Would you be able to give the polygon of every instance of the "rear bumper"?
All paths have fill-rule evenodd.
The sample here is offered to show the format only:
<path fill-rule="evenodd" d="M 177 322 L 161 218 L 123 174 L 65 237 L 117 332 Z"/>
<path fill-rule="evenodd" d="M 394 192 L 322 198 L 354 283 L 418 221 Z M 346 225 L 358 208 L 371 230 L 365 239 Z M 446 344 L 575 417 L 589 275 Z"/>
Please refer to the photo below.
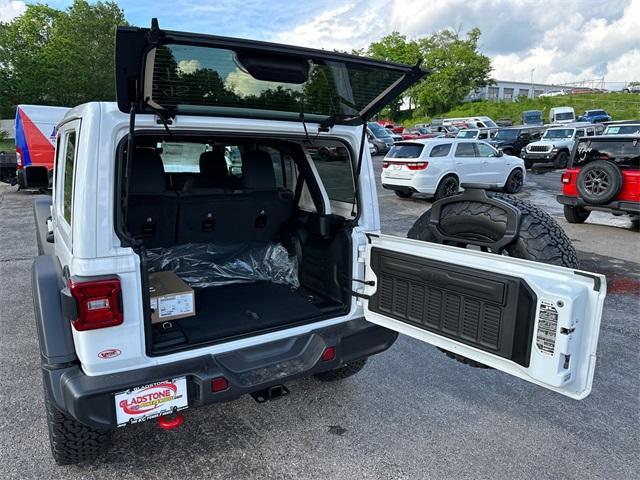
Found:
<path fill-rule="evenodd" d="M 576 207 L 581 207 L 590 210 L 618 211 L 627 213 L 640 214 L 640 202 L 620 201 L 613 201 L 607 204 L 599 205 L 594 205 L 586 203 L 582 198 L 578 197 L 562 195 L 558 195 L 556 198 L 559 203 L 565 205 Z"/>
<path fill-rule="evenodd" d="M 382 187 L 389 190 L 419 193 L 431 195 L 435 194 L 437 188 L 437 184 L 433 178 L 423 175 L 415 175 L 410 178 L 396 178 L 388 176 L 381 177 L 381 181 Z"/>
<path fill-rule="evenodd" d="M 189 408 L 236 399 L 242 395 L 287 382 L 293 379 L 336 368 L 346 363 L 382 352 L 390 347 L 398 337 L 396 332 L 374 325 L 360 318 L 342 324 L 328 327 L 299 336 L 218 355 L 208 355 L 164 365 L 100 376 L 86 376 L 78 364 L 59 368 L 43 367 L 43 382 L 60 410 L 64 411 L 80 422 L 94 428 L 109 429 L 117 427 L 114 395 L 128 389 L 182 376 L 187 377 Z M 224 391 L 215 393 L 211 392 L 211 380 L 222 376 L 228 380 L 229 388 Z M 329 345 L 335 348 L 334 360 L 323 361 L 320 356 Z"/>

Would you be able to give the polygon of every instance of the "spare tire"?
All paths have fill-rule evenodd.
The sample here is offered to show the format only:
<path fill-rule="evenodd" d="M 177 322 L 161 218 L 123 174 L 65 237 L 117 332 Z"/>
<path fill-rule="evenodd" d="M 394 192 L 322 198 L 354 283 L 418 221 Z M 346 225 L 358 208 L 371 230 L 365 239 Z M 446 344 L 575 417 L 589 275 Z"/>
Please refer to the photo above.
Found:
<path fill-rule="evenodd" d="M 578 192 L 585 201 L 592 204 L 605 204 L 613 200 L 620 190 L 623 183 L 622 174 L 618 166 L 611 162 L 607 161 L 595 161 L 584 166 L 579 172 L 576 183 Z"/>

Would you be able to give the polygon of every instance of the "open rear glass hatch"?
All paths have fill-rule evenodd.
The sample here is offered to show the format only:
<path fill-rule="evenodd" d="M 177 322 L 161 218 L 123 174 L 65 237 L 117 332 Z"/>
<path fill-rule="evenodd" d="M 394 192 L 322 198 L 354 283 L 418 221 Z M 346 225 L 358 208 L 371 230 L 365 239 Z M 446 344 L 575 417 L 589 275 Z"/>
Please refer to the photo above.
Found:
<path fill-rule="evenodd" d="M 390 101 L 425 76 L 427 72 L 419 68 L 334 52 L 248 40 L 161 30 L 154 21 L 151 28 L 119 27 L 116 36 L 116 85 L 119 110 L 129 113 L 133 104 L 136 113 L 154 113 L 226 116 L 298 120 L 303 113 L 307 120 L 320 122 L 329 118 L 333 124 L 372 118 Z"/>

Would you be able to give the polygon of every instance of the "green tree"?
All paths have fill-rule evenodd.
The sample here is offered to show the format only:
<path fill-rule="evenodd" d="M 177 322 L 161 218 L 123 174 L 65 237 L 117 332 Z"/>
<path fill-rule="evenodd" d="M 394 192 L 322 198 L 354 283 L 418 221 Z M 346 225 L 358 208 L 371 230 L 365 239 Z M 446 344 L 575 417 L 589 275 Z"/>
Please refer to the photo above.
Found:
<path fill-rule="evenodd" d="M 67 10 L 61 11 L 42 5 L 29 5 L 24 13 L 8 23 L 0 23 L 0 115 L 11 116 L 17 103 L 27 103 L 72 106 L 91 100 L 115 100 L 114 61 L 115 27 L 119 25 L 126 25 L 124 14 L 115 2 L 98 2 L 91 4 L 84 0 L 76 0 Z"/>
<path fill-rule="evenodd" d="M 492 83 L 490 76 L 492 68 L 490 59 L 478 51 L 477 45 L 481 33 L 479 29 L 474 28 L 467 35 L 466 39 L 461 38 L 457 33 L 450 30 L 444 30 L 426 38 L 420 40 L 420 46 L 426 67 L 432 71 L 431 75 L 416 88 L 418 104 L 424 114 L 437 114 L 448 110 L 459 104 L 465 96 L 475 89 Z"/>
<path fill-rule="evenodd" d="M 418 60 L 422 60 L 422 66 L 430 70 L 431 74 L 424 80 L 404 93 L 402 97 L 391 103 L 383 115 L 388 115 L 394 120 L 398 120 L 401 107 L 405 104 L 411 109 L 416 109 L 423 114 L 435 114 L 449 109 L 458 104 L 471 90 L 485 85 L 491 82 L 490 75 L 492 69 L 490 59 L 478 51 L 477 45 L 480 35 L 480 29 L 474 28 L 468 33 L 466 38 L 461 38 L 457 33 L 450 30 L 444 30 L 427 37 L 409 40 L 398 32 L 394 32 L 371 44 L 365 54 L 374 58 L 408 64 L 415 64 Z"/>
<path fill-rule="evenodd" d="M 377 59 L 412 65 L 422 59 L 422 54 L 419 43 L 413 40 L 407 40 L 406 36 L 402 35 L 398 32 L 394 32 L 371 44 L 366 52 L 366 55 Z M 412 87 L 400 97 L 392 101 L 381 113 L 382 116 L 387 116 L 394 120 L 399 119 L 399 113 L 406 98 L 411 109 L 412 103 L 415 107 L 417 96 L 417 91 L 416 87 Z"/>

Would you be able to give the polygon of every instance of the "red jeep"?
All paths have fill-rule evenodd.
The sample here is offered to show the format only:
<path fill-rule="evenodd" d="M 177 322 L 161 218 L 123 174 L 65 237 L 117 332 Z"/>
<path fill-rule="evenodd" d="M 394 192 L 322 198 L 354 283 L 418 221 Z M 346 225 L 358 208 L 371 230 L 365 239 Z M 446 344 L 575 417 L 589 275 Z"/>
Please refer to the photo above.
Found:
<path fill-rule="evenodd" d="M 582 137 L 574 148 L 566 171 L 562 174 L 563 194 L 556 197 L 558 202 L 564 205 L 564 215 L 569 223 L 583 223 L 593 210 L 609 211 L 615 215 L 629 214 L 636 222 L 640 214 L 640 135 Z"/>

